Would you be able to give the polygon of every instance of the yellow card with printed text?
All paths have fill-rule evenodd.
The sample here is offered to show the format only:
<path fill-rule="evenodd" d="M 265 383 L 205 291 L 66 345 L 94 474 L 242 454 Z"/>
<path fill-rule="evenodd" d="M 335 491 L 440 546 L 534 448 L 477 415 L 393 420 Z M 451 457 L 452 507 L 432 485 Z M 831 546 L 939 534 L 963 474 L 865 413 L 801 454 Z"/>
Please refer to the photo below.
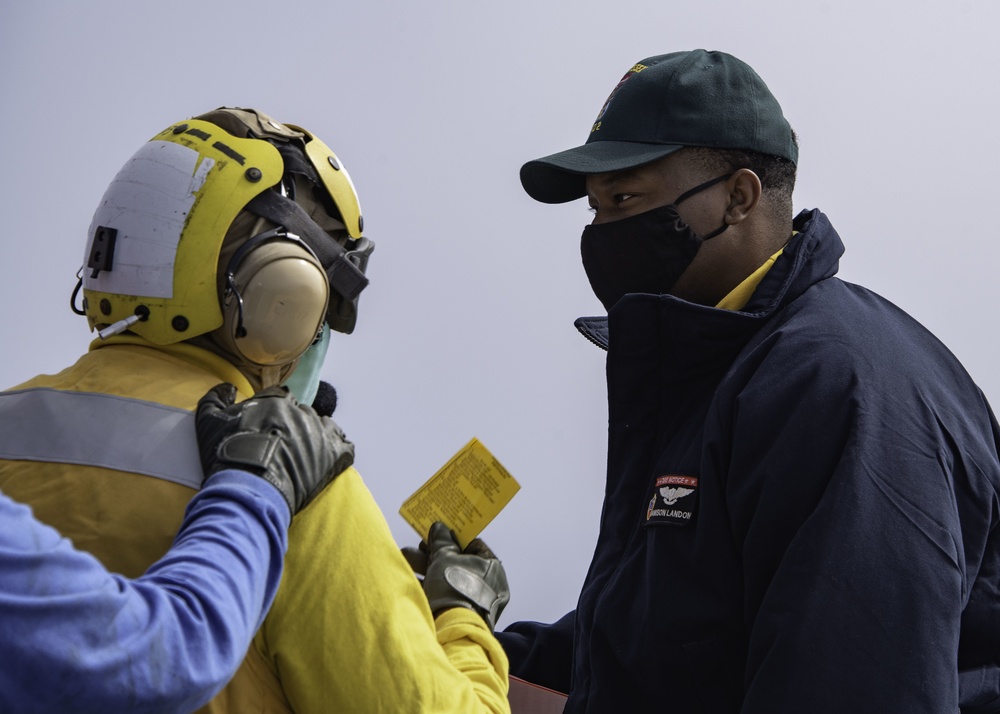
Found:
<path fill-rule="evenodd" d="M 399 513 L 425 541 L 433 522 L 440 520 L 454 530 L 462 548 L 475 539 L 513 497 L 520 487 L 512 476 L 477 438 L 473 438 L 401 506 Z"/>

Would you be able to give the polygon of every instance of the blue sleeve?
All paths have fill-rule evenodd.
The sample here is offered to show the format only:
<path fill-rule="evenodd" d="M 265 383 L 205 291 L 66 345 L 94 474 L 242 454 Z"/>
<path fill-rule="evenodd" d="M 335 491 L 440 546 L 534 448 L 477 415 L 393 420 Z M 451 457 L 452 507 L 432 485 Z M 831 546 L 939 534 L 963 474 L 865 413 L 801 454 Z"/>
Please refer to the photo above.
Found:
<path fill-rule="evenodd" d="M 570 691 L 573 656 L 573 640 L 575 620 L 575 610 L 551 624 L 526 621 L 513 623 L 502 632 L 494 633 L 508 656 L 511 674 L 524 680 L 566 693 Z"/>
<path fill-rule="evenodd" d="M 290 514 L 280 492 L 256 476 L 232 470 L 213 475 L 190 503 L 172 549 L 142 576 L 133 580 L 109 573 L 97 559 L 76 549 L 55 531 L 35 520 L 29 508 L 0 495 L 0 663 L 0 711 L 35 712 L 188 712 L 207 702 L 233 675 L 276 592 L 280 579 Z"/>

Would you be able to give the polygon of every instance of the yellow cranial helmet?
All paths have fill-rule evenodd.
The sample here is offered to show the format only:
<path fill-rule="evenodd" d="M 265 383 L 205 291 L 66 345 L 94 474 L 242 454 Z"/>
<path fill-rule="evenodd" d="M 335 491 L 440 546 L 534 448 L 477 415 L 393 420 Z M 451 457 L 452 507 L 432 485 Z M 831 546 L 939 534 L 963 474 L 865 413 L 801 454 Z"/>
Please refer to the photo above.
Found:
<path fill-rule="evenodd" d="M 128 329 L 155 344 L 168 345 L 214 331 L 232 318 L 233 350 L 242 355 L 241 345 L 252 345 L 243 358 L 254 364 L 271 364 L 296 358 L 327 321 L 332 329 L 350 334 L 356 323 L 358 295 L 368 282 L 364 272 L 374 244 L 362 235 L 363 223 L 357 195 L 350 177 L 335 154 L 312 134 L 298 127 L 278 123 L 257 110 L 224 108 L 172 125 L 152 138 L 125 164 L 106 191 L 91 223 L 81 276 L 84 299 L 82 313 L 102 337 Z M 239 216 L 263 220 L 243 221 L 241 225 L 267 225 L 260 235 L 233 235 L 230 229 Z M 224 242 L 237 242 L 236 264 L 219 265 Z"/>

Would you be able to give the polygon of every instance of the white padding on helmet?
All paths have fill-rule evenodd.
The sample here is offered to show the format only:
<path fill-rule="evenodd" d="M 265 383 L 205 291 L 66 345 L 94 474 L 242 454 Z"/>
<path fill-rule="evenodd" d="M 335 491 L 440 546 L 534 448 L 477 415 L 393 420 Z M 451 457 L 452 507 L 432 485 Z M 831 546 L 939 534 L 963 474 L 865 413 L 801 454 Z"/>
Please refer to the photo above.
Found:
<path fill-rule="evenodd" d="M 83 277 L 85 289 L 109 293 L 166 298 L 173 297 L 174 265 L 180 239 L 197 194 L 215 163 L 210 157 L 201 160 L 198 152 L 180 144 L 154 140 L 144 145 L 122 168 L 109 186 L 93 218 L 84 260 L 86 264 L 98 226 L 113 226 L 118 232 L 115 254 L 115 267 L 113 271 L 101 271 L 94 277 L 85 269 Z"/>

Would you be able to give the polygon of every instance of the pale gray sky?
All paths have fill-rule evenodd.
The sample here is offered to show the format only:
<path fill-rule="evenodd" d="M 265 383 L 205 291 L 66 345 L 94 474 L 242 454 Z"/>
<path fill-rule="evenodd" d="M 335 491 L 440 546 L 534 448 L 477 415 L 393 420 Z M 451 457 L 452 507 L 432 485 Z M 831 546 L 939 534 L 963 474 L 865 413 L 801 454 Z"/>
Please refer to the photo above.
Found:
<path fill-rule="evenodd" d="M 142 143 L 174 121 L 223 105 L 252 106 L 317 133 L 348 165 L 361 197 L 367 234 L 377 242 L 356 332 L 335 336 L 324 374 L 341 392 L 337 419 L 357 445 L 358 464 L 401 545 L 417 539 L 396 512 L 400 503 L 472 436 L 478 436 L 523 485 L 511 504 L 483 534 L 505 563 L 514 594 L 500 626 L 518 619 L 553 620 L 574 607 L 596 538 L 604 481 L 606 422 L 604 355 L 575 332 L 573 318 L 600 312 L 579 262 L 579 235 L 589 216 L 583 201 L 561 206 L 537 205 L 521 191 L 517 171 L 524 161 L 581 143 L 608 93 L 632 64 L 649 55 L 699 47 L 728 51 L 754 65 L 781 102 L 802 143 L 796 209 L 820 207 L 848 245 L 840 276 L 875 289 L 918 318 L 950 346 L 995 404 L 1000 404 L 994 310 L 997 294 L 996 169 L 1000 157 L 999 0 L 679 1 L 594 2 L 480 1 L 142 3 L 132 0 L 11 0 L 0 7 L 0 98 L 7 128 L 0 133 L 0 193 L 6 258 L 0 283 L 1 388 L 70 365 L 91 339 L 85 320 L 70 313 L 69 302 L 92 214 L 109 180 Z"/>

